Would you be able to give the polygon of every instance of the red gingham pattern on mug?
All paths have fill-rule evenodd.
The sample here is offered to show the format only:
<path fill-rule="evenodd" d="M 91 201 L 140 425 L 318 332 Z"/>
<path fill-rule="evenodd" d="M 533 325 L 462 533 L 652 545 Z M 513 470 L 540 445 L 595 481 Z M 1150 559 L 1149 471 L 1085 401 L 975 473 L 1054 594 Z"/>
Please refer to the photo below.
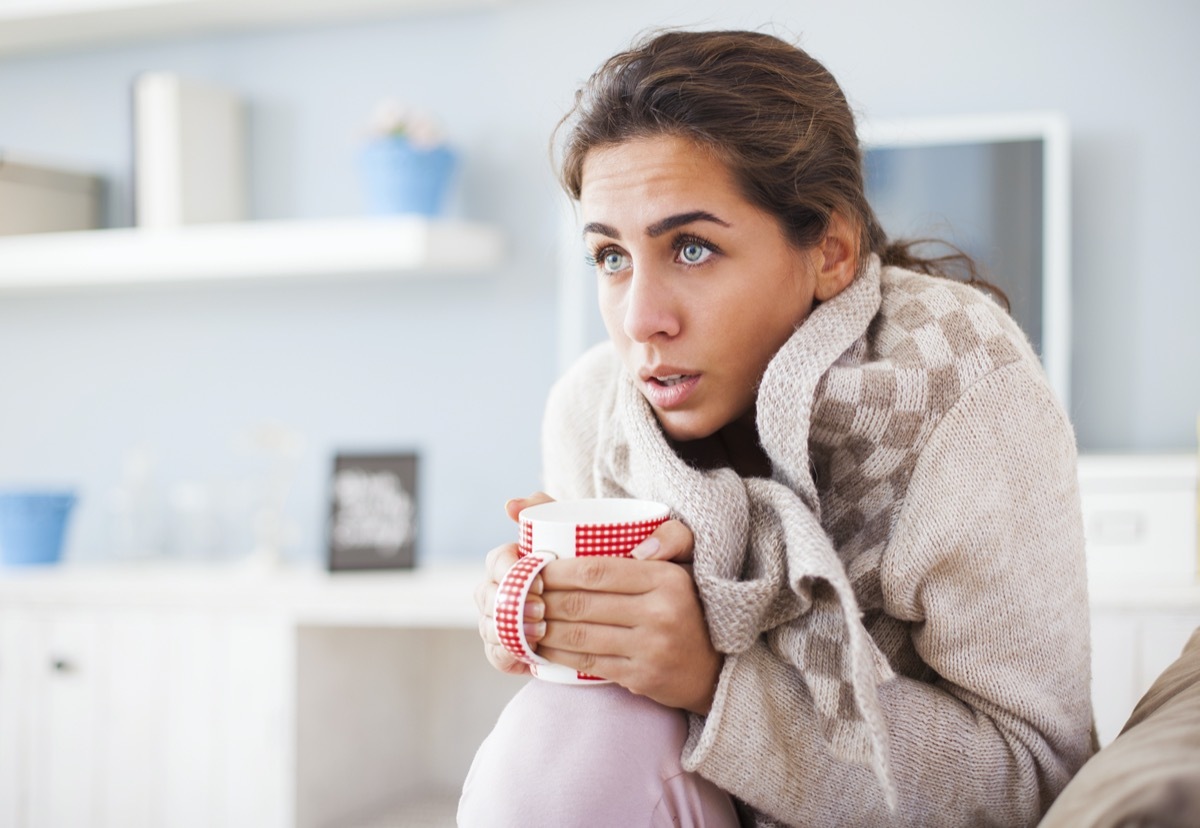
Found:
<path fill-rule="evenodd" d="M 662 516 L 646 520 L 617 523 L 593 524 L 581 524 L 576 527 L 575 538 L 575 553 L 576 557 L 595 556 L 627 556 L 633 548 L 667 520 L 669 516 Z M 533 537 L 532 523 L 528 521 L 520 521 L 519 554 L 524 557 L 533 551 Z"/>
<path fill-rule="evenodd" d="M 524 608 L 529 590 L 538 573 L 552 560 L 552 556 L 532 555 L 521 559 L 509 569 L 499 585 L 494 605 L 494 625 L 501 643 L 513 656 L 527 664 L 534 664 L 545 661 L 538 658 L 529 646 L 524 636 Z"/>
<path fill-rule="evenodd" d="M 666 516 L 646 520 L 632 522 L 605 524 L 582 524 L 576 527 L 575 548 L 576 557 L 595 556 L 627 556 L 633 548 L 667 520 Z"/>
<path fill-rule="evenodd" d="M 532 524 L 528 521 L 520 520 L 519 553 L 521 557 L 526 556 L 532 552 Z"/>

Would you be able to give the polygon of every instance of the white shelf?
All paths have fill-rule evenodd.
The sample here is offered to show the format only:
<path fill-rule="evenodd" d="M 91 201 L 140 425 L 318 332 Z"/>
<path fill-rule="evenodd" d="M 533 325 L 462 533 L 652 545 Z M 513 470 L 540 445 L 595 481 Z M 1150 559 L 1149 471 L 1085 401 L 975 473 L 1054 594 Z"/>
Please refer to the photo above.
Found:
<path fill-rule="evenodd" d="M 238 279 L 338 277 L 356 275 L 411 275 L 478 272 L 497 264 L 503 247 L 500 232 L 486 225 L 408 217 L 383 217 L 302 221 L 270 221 L 188 226 L 170 230 L 121 229 L 0 237 L 0 292 L 138 284 L 190 283 Z"/>
<path fill-rule="evenodd" d="M 275 25 L 309 23 L 495 7 L 510 0 L 0 0 L 0 56 L 167 36 L 201 34 Z"/>

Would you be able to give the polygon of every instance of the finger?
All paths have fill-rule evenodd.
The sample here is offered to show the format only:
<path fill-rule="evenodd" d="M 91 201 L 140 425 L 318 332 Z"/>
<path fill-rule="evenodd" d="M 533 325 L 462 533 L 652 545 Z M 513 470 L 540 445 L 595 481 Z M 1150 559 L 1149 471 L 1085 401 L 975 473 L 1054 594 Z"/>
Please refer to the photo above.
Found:
<path fill-rule="evenodd" d="M 635 625 L 642 612 L 641 602 L 646 599 L 638 595 L 580 590 L 546 592 L 542 598 L 544 605 L 538 609 L 543 610 L 545 620 L 556 623 L 567 621 L 627 627 Z"/>
<path fill-rule="evenodd" d="M 496 547 L 488 552 L 485 562 L 486 570 L 492 582 L 498 583 L 504 575 L 519 558 L 519 551 L 517 543 L 507 543 Z"/>
<path fill-rule="evenodd" d="M 475 594 L 476 606 L 482 618 L 490 619 L 494 614 L 495 600 L 498 589 L 498 584 L 491 582 L 485 582 L 478 587 Z M 540 579 L 536 578 L 526 599 L 523 616 L 527 620 L 542 620 L 545 616 L 545 605 L 541 594 L 542 584 Z"/>
<path fill-rule="evenodd" d="M 690 529 L 679 520 L 668 520 L 660 526 L 648 537 L 631 550 L 632 557 L 643 560 L 669 560 L 679 562 L 692 561 L 694 546 L 694 536 Z"/>
<path fill-rule="evenodd" d="M 676 564 L 660 561 L 641 561 L 625 558 L 597 556 L 595 557 L 569 558 L 552 561 L 541 573 L 546 593 L 558 590 L 585 590 L 629 594 L 642 594 L 650 591 L 672 575 L 671 570 L 680 570 Z"/>
<path fill-rule="evenodd" d="M 493 585 L 499 583 L 508 571 L 520 558 L 518 545 L 514 543 L 508 543 L 492 549 L 488 554 L 486 564 L 487 571 Z M 543 590 L 543 583 L 540 573 L 535 579 L 529 591 L 531 595 L 540 594 Z M 484 606 L 479 604 L 479 600 L 483 597 L 477 590 L 477 605 L 483 610 Z M 488 602 L 486 605 L 488 613 L 492 604 Z"/>
<path fill-rule="evenodd" d="M 535 648 L 547 632 L 547 625 L 545 621 L 528 621 L 524 621 L 524 631 L 527 642 L 531 648 Z M 491 618 L 481 618 L 478 624 L 478 629 L 481 639 L 488 645 L 503 647 Z"/>
<path fill-rule="evenodd" d="M 540 639 L 538 653 L 548 658 L 547 651 L 557 651 L 600 656 L 619 656 L 628 658 L 633 655 L 633 650 L 636 646 L 637 635 L 627 627 L 594 623 L 554 621 L 547 624 L 544 634 Z"/>
<path fill-rule="evenodd" d="M 620 683 L 629 671 L 631 663 L 630 659 L 622 656 L 581 653 L 541 646 L 537 652 L 552 663 L 563 665 L 586 674 L 615 681 Z"/>
<path fill-rule="evenodd" d="M 526 508 L 543 503 L 554 501 L 548 494 L 538 491 L 524 498 L 515 498 L 508 500 L 505 504 L 505 509 L 510 519 L 517 522 L 520 511 Z"/>

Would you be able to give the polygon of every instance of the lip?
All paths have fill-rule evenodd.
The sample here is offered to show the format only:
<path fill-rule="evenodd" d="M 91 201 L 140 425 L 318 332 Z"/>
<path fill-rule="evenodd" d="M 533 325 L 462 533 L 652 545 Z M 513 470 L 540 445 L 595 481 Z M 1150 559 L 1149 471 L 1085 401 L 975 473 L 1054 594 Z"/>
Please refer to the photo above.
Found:
<path fill-rule="evenodd" d="M 643 369 L 638 373 L 644 395 L 655 408 L 666 410 L 683 405 L 696 389 L 700 381 L 702 375 L 688 370 L 671 366 L 657 366 Z M 671 386 L 664 386 L 653 378 L 674 375 L 684 375 L 685 379 Z"/>

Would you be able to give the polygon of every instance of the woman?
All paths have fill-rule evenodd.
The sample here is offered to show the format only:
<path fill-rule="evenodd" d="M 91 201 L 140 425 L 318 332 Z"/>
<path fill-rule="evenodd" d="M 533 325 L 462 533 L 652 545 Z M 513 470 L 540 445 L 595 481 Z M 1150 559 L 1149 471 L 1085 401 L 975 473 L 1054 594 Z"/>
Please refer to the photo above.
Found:
<path fill-rule="evenodd" d="M 668 502 L 677 515 L 629 560 L 556 561 L 544 570 L 541 602 L 531 602 L 528 638 L 546 658 L 615 680 L 616 685 L 582 690 L 532 682 L 513 700 L 475 760 L 458 812 L 462 825 L 565 824 L 1030 825 L 1092 752 L 1088 618 L 1073 435 L 1025 338 L 1003 310 L 976 288 L 935 275 L 940 266 L 887 239 L 866 200 L 853 116 L 835 79 L 806 53 L 765 33 L 672 33 L 660 34 L 609 60 L 578 94 L 563 157 L 562 182 L 579 203 L 610 342 L 587 353 L 553 389 L 544 422 L 545 484 L 554 497 L 635 496 Z M 478 593 L 487 657 L 500 670 L 521 672 L 489 632 L 495 583 L 517 555 L 508 543 L 489 553 L 489 580 Z M 508 503 L 510 515 L 546 496 Z"/>

